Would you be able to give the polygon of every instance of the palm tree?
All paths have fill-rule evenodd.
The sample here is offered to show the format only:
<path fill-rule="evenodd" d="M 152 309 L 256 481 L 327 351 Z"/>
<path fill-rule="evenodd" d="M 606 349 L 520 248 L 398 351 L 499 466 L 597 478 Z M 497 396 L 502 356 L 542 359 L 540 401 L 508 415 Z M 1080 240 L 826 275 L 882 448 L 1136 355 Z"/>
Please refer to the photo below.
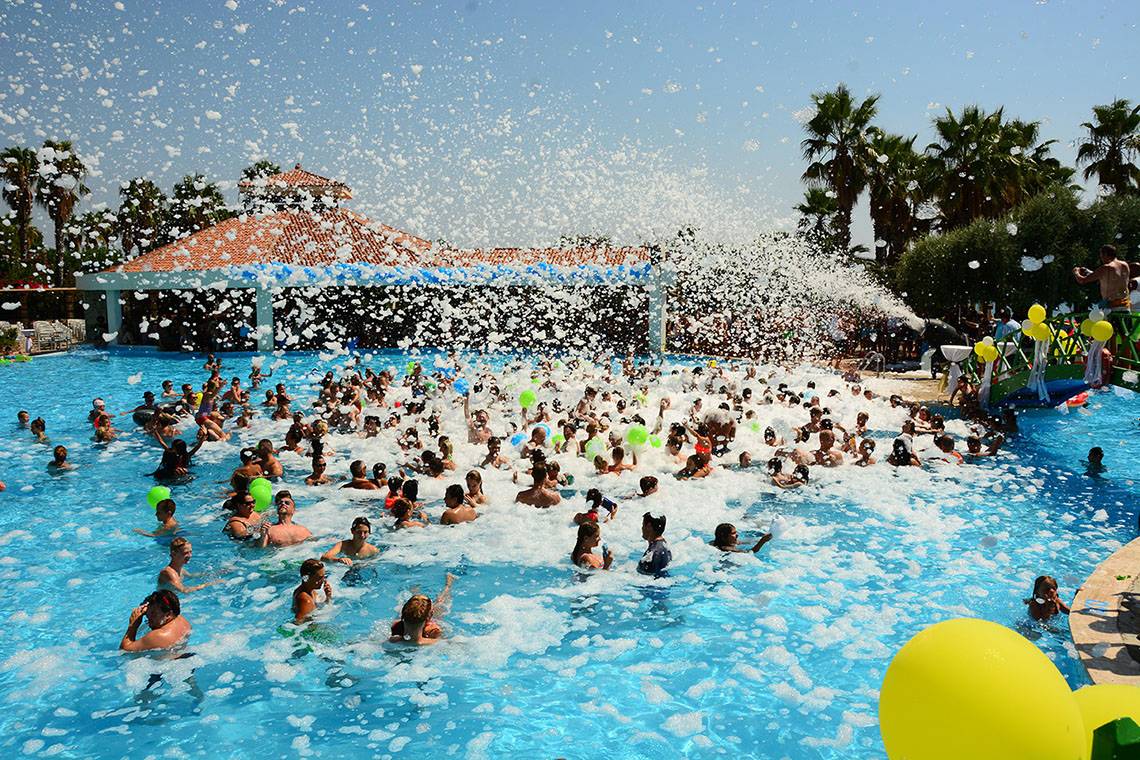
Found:
<path fill-rule="evenodd" d="M 97 211 L 90 211 L 73 218 L 67 227 L 68 246 L 79 269 L 94 270 L 115 264 L 110 253 L 112 238 L 116 236 L 117 222 L 115 212 L 106 209 Z"/>
<path fill-rule="evenodd" d="M 0 177 L 4 182 L 2 193 L 5 202 L 12 208 L 15 217 L 17 250 L 20 268 L 29 265 L 30 231 L 32 214 L 35 196 L 35 181 L 38 171 L 38 162 L 35 150 L 21 147 L 11 147 L 0 153 Z"/>
<path fill-rule="evenodd" d="M 1140 171 L 1135 162 L 1140 153 L 1140 103 L 1133 108 L 1127 99 L 1116 99 L 1111 104 L 1093 106 L 1095 122 L 1085 122 L 1081 124 L 1088 132 L 1088 136 L 1078 147 L 1077 164 L 1086 164 L 1083 175 L 1086 181 L 1096 175 L 1099 186 L 1109 187 L 1117 196 L 1140 190 Z"/>
<path fill-rule="evenodd" d="M 255 181 L 262 178 L 268 177 L 281 172 L 280 166 L 265 159 L 262 159 L 247 167 L 241 172 L 241 180 L 246 181 Z"/>
<path fill-rule="evenodd" d="M 186 175 L 174 186 L 170 208 L 171 237 L 179 238 L 218 223 L 232 215 L 226 206 L 224 197 L 216 184 L 207 181 L 203 174 Z"/>
<path fill-rule="evenodd" d="M 1002 107 L 989 114 L 977 106 L 967 106 L 958 117 L 950 110 L 933 121 L 938 141 L 927 146 L 926 152 L 934 162 L 939 179 L 935 194 L 943 228 L 959 227 L 979 218 L 996 218 L 1048 187 L 1059 183 L 1068 185 L 1073 172 L 1048 154 L 1054 141 L 1039 142 L 1039 122 L 1005 121 Z"/>
<path fill-rule="evenodd" d="M 805 192 L 803 201 L 794 207 L 801 216 L 797 223 L 799 233 L 824 248 L 832 248 L 837 245 L 835 227 L 838 204 L 835 195 L 832 191 L 817 187 L 809 187 Z"/>
<path fill-rule="evenodd" d="M 866 133 L 877 112 L 878 95 L 870 96 L 857 103 L 845 85 L 839 84 L 834 91 L 813 94 L 816 111 L 805 127 L 808 137 L 801 142 L 804 158 L 811 162 L 801 177 L 811 186 L 828 188 L 833 192 L 838 205 L 835 225 L 838 244 L 846 251 L 850 246 L 852 210 L 867 181 Z"/>
<path fill-rule="evenodd" d="M 929 232 L 930 221 L 920 213 L 929 196 L 933 177 L 930 159 L 913 149 L 917 136 L 906 137 L 888 133 L 876 127 L 869 130 L 868 149 L 872 158 L 868 181 L 870 213 L 877 247 L 883 247 L 881 262 L 889 265 L 897 261 L 911 241 Z"/>
<path fill-rule="evenodd" d="M 70 141 L 59 141 L 47 140 L 39 154 L 40 167 L 36 185 L 36 202 L 46 210 L 54 225 L 55 279 L 57 285 L 62 285 L 67 276 L 65 258 L 67 253 L 65 227 L 81 197 L 91 192 L 82 182 L 87 172 L 85 164 L 75 152 Z"/>
<path fill-rule="evenodd" d="M 121 201 L 117 216 L 117 223 L 123 255 L 129 257 L 137 246 L 138 253 L 144 253 L 163 244 L 167 219 L 167 201 L 165 196 L 155 183 L 143 178 L 135 178 L 120 190 Z"/>

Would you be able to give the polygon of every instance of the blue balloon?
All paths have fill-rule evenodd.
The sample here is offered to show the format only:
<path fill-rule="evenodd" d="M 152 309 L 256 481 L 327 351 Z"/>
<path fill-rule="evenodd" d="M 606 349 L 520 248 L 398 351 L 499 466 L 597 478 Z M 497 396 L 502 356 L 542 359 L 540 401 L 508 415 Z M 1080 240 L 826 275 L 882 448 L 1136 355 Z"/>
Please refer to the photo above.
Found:
<path fill-rule="evenodd" d="M 458 394 L 466 396 L 470 389 L 468 381 L 464 377 L 459 377 L 453 382 L 453 387 Z"/>
<path fill-rule="evenodd" d="M 520 432 L 513 435 L 510 440 L 510 444 L 513 446 L 517 446 L 522 444 L 526 439 L 526 435 Z"/>

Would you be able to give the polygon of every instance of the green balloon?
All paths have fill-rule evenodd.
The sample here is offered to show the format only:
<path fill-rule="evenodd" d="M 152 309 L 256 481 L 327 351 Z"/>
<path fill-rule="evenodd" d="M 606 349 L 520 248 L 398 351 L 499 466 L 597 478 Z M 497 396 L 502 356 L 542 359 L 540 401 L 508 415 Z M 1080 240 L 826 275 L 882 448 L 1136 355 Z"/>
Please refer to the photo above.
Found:
<path fill-rule="evenodd" d="M 601 438 L 595 437 L 588 441 L 585 447 L 585 454 L 587 458 L 591 459 L 604 453 L 606 447 Z"/>
<path fill-rule="evenodd" d="M 406 367 L 406 374 L 411 376 L 414 372 L 416 365 L 416 361 L 409 361 Z"/>
<path fill-rule="evenodd" d="M 171 492 L 169 488 L 165 486 L 158 485 L 153 487 L 149 490 L 146 498 L 149 505 L 153 510 L 157 505 L 160 501 L 170 498 Z"/>
<path fill-rule="evenodd" d="M 647 442 L 649 434 L 645 426 L 641 425 L 633 425 L 627 432 L 627 439 L 629 443 L 638 446 L 643 445 Z"/>
<path fill-rule="evenodd" d="M 661 448 L 664 442 L 658 436 L 654 435 L 649 438 L 650 445 L 654 448 Z"/>
<path fill-rule="evenodd" d="M 559 445 L 565 442 L 565 438 L 562 434 L 558 433 L 552 436 L 551 441 L 552 445 Z"/>
<path fill-rule="evenodd" d="M 521 392 L 518 399 L 521 406 L 528 409 L 536 403 L 536 393 L 532 390 L 528 389 Z"/>
<path fill-rule="evenodd" d="M 250 483 L 249 492 L 255 499 L 255 511 L 259 512 L 263 512 L 267 510 L 272 499 L 272 486 L 271 482 L 264 478 L 256 478 Z"/>

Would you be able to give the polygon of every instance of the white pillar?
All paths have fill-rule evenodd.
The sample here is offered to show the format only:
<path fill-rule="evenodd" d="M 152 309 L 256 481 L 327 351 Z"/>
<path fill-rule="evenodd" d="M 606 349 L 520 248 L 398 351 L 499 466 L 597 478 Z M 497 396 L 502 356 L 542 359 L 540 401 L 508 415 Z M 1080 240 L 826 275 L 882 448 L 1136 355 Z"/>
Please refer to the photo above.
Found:
<path fill-rule="evenodd" d="M 122 307 L 120 301 L 121 292 L 118 290 L 105 290 L 107 319 L 107 333 L 114 336 L 107 342 L 110 344 L 118 344 L 118 334 L 122 326 Z"/>
<path fill-rule="evenodd" d="M 256 324 L 257 346 L 258 351 L 271 352 L 274 348 L 274 332 L 272 294 L 271 290 L 258 286 L 255 290 L 256 298 Z"/>
<path fill-rule="evenodd" d="M 654 266 L 650 284 L 647 289 L 648 294 L 649 344 L 648 349 L 650 354 L 659 356 L 666 351 L 666 300 L 665 285 L 662 278 L 658 274 L 658 268 Z"/>

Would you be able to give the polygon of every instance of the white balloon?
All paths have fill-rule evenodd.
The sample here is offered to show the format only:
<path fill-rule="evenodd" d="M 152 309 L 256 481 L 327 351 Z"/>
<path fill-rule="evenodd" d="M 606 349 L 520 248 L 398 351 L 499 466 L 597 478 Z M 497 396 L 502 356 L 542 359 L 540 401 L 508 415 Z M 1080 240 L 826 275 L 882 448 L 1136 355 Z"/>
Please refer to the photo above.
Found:
<path fill-rule="evenodd" d="M 1098 308 L 1091 311 L 1089 315 L 1089 318 L 1093 323 L 1105 320 L 1105 314 L 1102 310 Z"/>
<path fill-rule="evenodd" d="M 986 336 L 982 338 L 982 343 L 988 346 L 994 346 L 994 340 L 992 336 Z"/>

